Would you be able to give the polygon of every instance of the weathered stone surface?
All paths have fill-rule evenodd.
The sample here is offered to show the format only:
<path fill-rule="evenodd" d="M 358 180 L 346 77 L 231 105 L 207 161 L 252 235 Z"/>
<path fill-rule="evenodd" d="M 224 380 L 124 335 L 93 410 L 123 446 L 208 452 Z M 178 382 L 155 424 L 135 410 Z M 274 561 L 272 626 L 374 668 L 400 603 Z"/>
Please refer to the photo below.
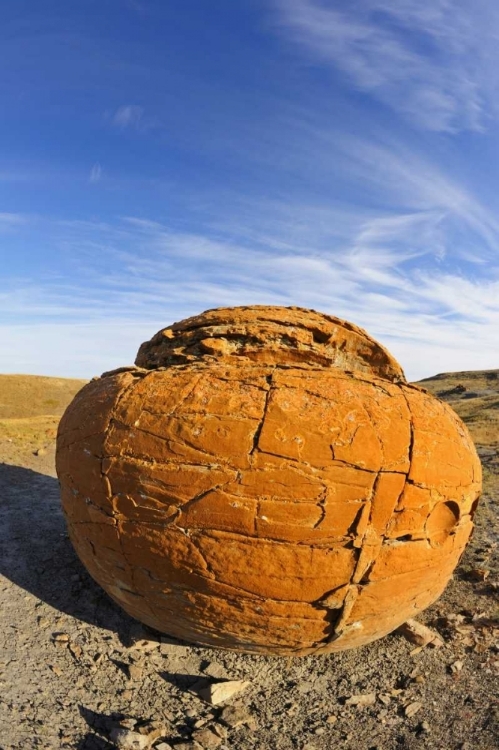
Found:
<path fill-rule="evenodd" d="M 93 381 L 80 391 L 60 422 L 57 465 L 70 537 L 89 572 L 129 614 L 157 629 L 185 641 L 263 653 L 300 654 L 334 651 L 361 645 L 392 631 L 440 596 L 471 534 L 472 518 L 481 486 L 480 464 L 466 428 L 450 408 L 420 388 L 407 384 L 398 363 L 361 329 L 330 316 L 296 308 L 250 307 L 213 310 L 169 327 L 141 346 L 135 368 L 122 368 Z"/>

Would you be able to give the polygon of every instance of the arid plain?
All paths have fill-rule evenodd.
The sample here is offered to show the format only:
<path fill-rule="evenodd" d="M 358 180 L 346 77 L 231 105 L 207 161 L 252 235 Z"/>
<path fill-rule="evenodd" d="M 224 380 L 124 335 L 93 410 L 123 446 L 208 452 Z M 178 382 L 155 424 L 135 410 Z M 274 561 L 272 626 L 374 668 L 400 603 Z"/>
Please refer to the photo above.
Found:
<path fill-rule="evenodd" d="M 383 750 L 431 748 L 442 750 L 493 750 L 499 746 L 499 431 L 499 370 L 442 374 L 421 382 L 422 386 L 449 403 L 464 420 L 476 444 L 484 469 L 484 493 L 477 513 L 475 534 L 445 594 L 419 618 L 439 635 L 444 645 L 418 648 L 397 632 L 369 646 L 328 656 L 284 658 L 245 655 L 180 644 L 140 626 L 118 608 L 90 578 L 76 556 L 66 535 L 54 465 L 55 439 L 60 414 L 85 381 L 15 375 L 0 376 L 0 682 L 0 746 L 3 750 L 50 749 L 105 750 L 117 747 L 120 727 L 144 738 L 141 747 L 190 749 L 325 750 L 335 746 L 350 750 Z M 248 681 L 246 688 L 222 705 L 212 705 L 199 697 L 198 687 L 225 679 Z"/>

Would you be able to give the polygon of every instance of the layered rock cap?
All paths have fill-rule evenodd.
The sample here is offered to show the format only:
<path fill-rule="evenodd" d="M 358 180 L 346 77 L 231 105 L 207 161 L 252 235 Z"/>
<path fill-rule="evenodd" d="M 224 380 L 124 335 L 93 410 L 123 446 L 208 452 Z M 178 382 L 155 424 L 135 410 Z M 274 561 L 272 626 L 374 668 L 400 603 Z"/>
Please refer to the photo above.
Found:
<path fill-rule="evenodd" d="M 163 632 L 191 642 L 252 652 L 288 655 L 330 652 L 360 646 L 388 633 L 440 597 L 473 529 L 472 518 L 481 488 L 481 466 L 466 427 L 447 405 L 407 381 L 396 360 L 362 329 L 334 317 L 299 308 L 254 306 L 215 309 L 165 328 L 140 347 L 135 368 L 121 368 L 95 379 L 80 391 L 64 415 L 59 428 L 57 462 L 63 505 L 72 542 L 91 575 L 130 615 Z"/>

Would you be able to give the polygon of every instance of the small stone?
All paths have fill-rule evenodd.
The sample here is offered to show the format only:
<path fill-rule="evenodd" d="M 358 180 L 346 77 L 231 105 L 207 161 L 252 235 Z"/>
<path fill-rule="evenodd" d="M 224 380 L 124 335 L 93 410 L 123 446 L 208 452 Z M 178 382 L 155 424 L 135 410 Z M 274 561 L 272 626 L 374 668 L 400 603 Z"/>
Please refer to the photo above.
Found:
<path fill-rule="evenodd" d="M 437 632 L 420 623 L 413 619 L 408 619 L 403 625 L 398 628 L 398 630 L 405 638 L 419 647 L 422 648 L 430 644 L 435 647 L 440 647 L 445 644 Z"/>
<path fill-rule="evenodd" d="M 245 708 L 236 706 L 229 706 L 224 707 L 221 713 L 220 718 L 226 725 L 235 728 L 244 724 L 252 718 L 250 713 Z"/>
<path fill-rule="evenodd" d="M 405 716 L 409 718 L 413 716 L 422 708 L 422 704 L 418 701 L 415 701 L 410 703 L 406 706 L 404 710 Z"/>
<path fill-rule="evenodd" d="M 148 737 L 137 732 L 128 729 L 124 727 L 115 727 L 110 734 L 110 738 L 118 750 L 147 750 L 151 743 Z"/>
<path fill-rule="evenodd" d="M 320 736 L 324 735 L 326 731 L 324 727 L 318 727 L 314 729 L 314 733 L 316 736 Z"/>
<path fill-rule="evenodd" d="M 221 665 L 215 662 L 211 662 L 202 670 L 205 674 L 216 679 L 227 679 L 227 672 L 225 668 Z"/>
<path fill-rule="evenodd" d="M 147 737 L 150 743 L 151 743 L 165 735 L 167 730 L 164 724 L 156 720 L 152 720 L 145 723 L 141 723 L 137 728 L 138 733 Z"/>
<path fill-rule="evenodd" d="M 160 743 L 154 746 L 154 750 L 172 750 L 172 746 L 165 742 L 160 742 Z M 176 747 L 179 748 L 178 744 Z"/>
<path fill-rule="evenodd" d="M 209 728 L 204 728 L 194 731 L 192 734 L 192 739 L 200 744 L 206 750 L 214 750 L 219 747 L 222 743 L 222 738 L 217 735 Z"/>
<path fill-rule="evenodd" d="M 44 456 L 47 454 L 47 450 L 45 448 L 41 447 L 32 452 L 36 456 Z"/>
<path fill-rule="evenodd" d="M 430 726 L 427 721 L 423 721 L 420 725 L 419 728 L 420 732 L 426 733 L 430 731 Z"/>
<path fill-rule="evenodd" d="M 133 651 L 139 651 L 147 653 L 148 652 L 154 650 L 160 646 L 159 642 L 154 640 L 144 639 L 140 639 L 133 642 L 129 648 Z"/>
<path fill-rule="evenodd" d="M 143 674 L 143 670 L 140 666 L 133 664 L 127 666 L 128 677 L 132 681 L 136 681 L 141 678 Z"/>
<path fill-rule="evenodd" d="M 376 693 L 370 693 L 368 694 L 363 694 L 353 695 L 346 700 L 345 704 L 355 706 L 368 706 L 373 705 L 376 701 Z"/>
<path fill-rule="evenodd" d="M 53 635 L 53 641 L 58 644 L 63 645 L 69 642 L 69 635 L 65 633 L 58 633 Z"/>
<path fill-rule="evenodd" d="M 160 648 L 161 654 L 170 656 L 185 657 L 189 655 L 191 651 L 191 647 L 179 643 L 171 642 L 171 640 L 161 638 Z"/>
<path fill-rule="evenodd" d="M 241 680 L 233 680 L 231 681 L 226 681 L 213 683 L 196 691 L 201 698 L 212 705 L 217 705 L 231 698 L 237 694 L 248 688 L 251 684 L 250 682 Z"/>
<path fill-rule="evenodd" d="M 464 665 L 462 661 L 460 660 L 456 660 L 455 662 L 450 665 L 450 672 L 454 674 L 459 672 L 462 671 Z"/>
<path fill-rule="evenodd" d="M 82 649 L 80 645 L 72 642 L 68 642 L 68 648 L 73 657 L 77 660 L 81 658 L 82 654 Z"/>
<path fill-rule="evenodd" d="M 471 570 L 469 574 L 470 578 L 475 581 L 485 581 L 490 574 L 490 569 L 480 568 L 478 567 Z"/>
<path fill-rule="evenodd" d="M 119 725 L 122 727 L 132 730 L 136 726 L 137 722 L 137 720 L 133 718 L 125 718 L 121 720 L 120 719 Z"/>
<path fill-rule="evenodd" d="M 44 628 L 48 627 L 49 623 L 49 621 L 47 618 L 43 617 L 38 617 L 37 622 L 38 626 L 43 629 Z"/>
<path fill-rule="evenodd" d="M 50 668 L 53 673 L 57 676 L 62 676 L 63 674 L 63 670 L 59 667 L 56 665 L 50 665 Z"/>
<path fill-rule="evenodd" d="M 213 732 L 220 737 L 220 738 L 225 739 L 227 735 L 227 731 L 225 727 L 217 723 L 213 723 L 210 728 Z"/>
<path fill-rule="evenodd" d="M 329 715 L 325 720 L 327 724 L 332 724 L 336 723 L 338 719 L 336 715 Z"/>

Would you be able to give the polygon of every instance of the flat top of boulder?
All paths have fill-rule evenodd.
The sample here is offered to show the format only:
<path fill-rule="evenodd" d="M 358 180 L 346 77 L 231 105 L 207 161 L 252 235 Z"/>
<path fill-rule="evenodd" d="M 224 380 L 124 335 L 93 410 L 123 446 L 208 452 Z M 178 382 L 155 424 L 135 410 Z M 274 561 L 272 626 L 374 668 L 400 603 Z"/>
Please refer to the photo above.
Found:
<path fill-rule="evenodd" d="M 344 320 L 305 308 L 256 305 L 213 309 L 173 324 L 161 330 L 150 340 L 141 345 L 135 362 L 137 366 L 150 370 L 193 362 L 228 361 L 293 367 L 336 368 L 346 371 L 358 371 L 394 382 L 406 382 L 403 370 L 389 352 L 362 329 Z"/>

